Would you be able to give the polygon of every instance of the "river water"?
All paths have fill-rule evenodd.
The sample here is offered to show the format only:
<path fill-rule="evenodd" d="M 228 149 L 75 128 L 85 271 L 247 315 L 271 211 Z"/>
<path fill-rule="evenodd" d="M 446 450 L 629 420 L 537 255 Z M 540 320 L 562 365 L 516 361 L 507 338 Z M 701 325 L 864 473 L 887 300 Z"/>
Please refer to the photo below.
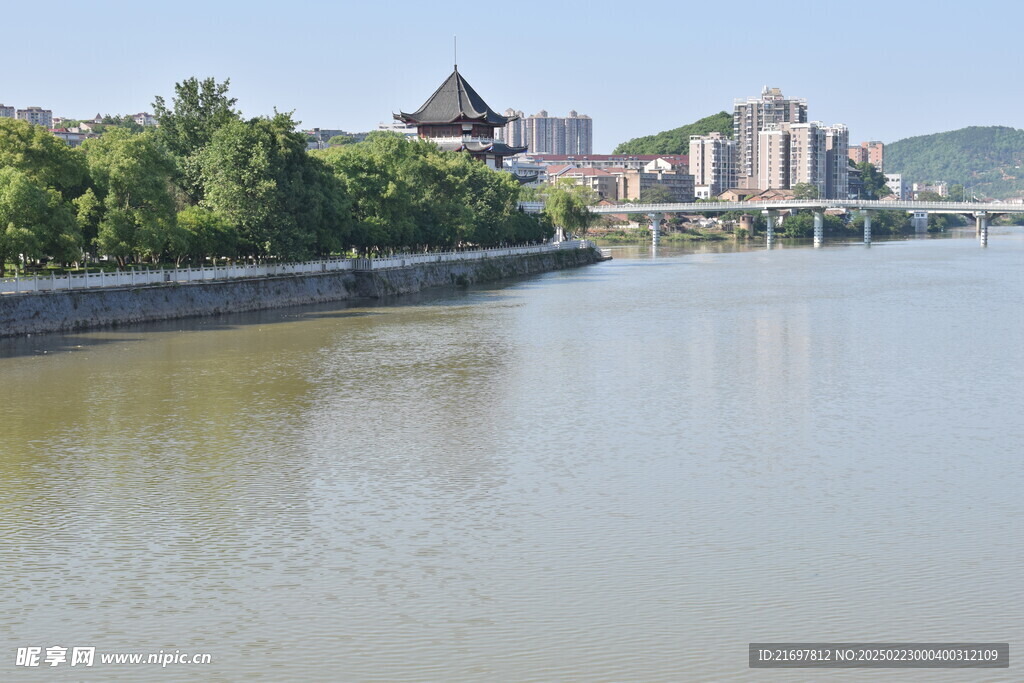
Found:
<path fill-rule="evenodd" d="M 869 670 L 761 671 L 747 668 L 747 643 L 754 641 L 987 641 L 1024 643 L 1024 477 L 1020 466 L 1024 445 L 1024 238 L 1018 230 L 993 235 L 986 250 L 968 238 L 743 250 L 722 243 L 696 249 L 620 247 L 614 261 L 493 286 L 434 293 L 368 306 L 319 306 L 0 342 L 0 374 L 5 394 L 0 433 L 1 678 L 111 680 L 579 681 L 878 680 Z M 98 652 L 211 653 L 210 665 L 17 668 L 14 653 L 26 646 L 94 646 Z M 1020 665 L 989 671 L 890 671 L 889 680 L 1020 680 Z"/>

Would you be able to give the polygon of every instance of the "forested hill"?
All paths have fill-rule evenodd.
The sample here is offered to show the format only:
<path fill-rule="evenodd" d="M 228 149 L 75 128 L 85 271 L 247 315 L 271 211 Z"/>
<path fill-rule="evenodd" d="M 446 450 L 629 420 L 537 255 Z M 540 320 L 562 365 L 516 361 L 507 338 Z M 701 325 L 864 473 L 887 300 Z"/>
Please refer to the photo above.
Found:
<path fill-rule="evenodd" d="M 1001 126 L 969 127 L 953 131 L 906 138 L 886 145 L 884 153 L 885 172 L 900 173 L 913 182 L 942 181 L 961 184 L 974 189 L 978 194 L 996 198 L 1006 198 L 1024 195 L 1024 130 Z"/>
<path fill-rule="evenodd" d="M 615 154 L 688 154 L 689 148 L 689 135 L 705 135 L 716 131 L 731 138 L 733 131 L 731 115 L 723 111 L 722 112 L 703 118 L 693 123 L 652 135 L 632 139 L 617 146 L 614 151 Z"/>

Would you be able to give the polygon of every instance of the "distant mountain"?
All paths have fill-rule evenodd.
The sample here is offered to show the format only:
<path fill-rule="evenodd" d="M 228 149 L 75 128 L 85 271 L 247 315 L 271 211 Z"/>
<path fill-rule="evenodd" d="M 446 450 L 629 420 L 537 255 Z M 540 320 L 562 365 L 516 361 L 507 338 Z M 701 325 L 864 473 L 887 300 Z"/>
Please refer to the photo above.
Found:
<path fill-rule="evenodd" d="M 906 138 L 886 145 L 884 152 L 884 165 L 886 173 L 900 173 L 912 182 L 942 181 L 961 184 L 980 196 L 999 198 L 1024 196 L 1024 130 L 1000 126 L 969 127 L 953 131 Z"/>
<path fill-rule="evenodd" d="M 652 135 L 632 139 L 617 146 L 614 151 L 615 154 L 689 154 L 689 135 L 705 135 L 716 131 L 731 138 L 733 130 L 731 115 L 723 111 L 722 112 L 703 118 L 693 123 Z"/>

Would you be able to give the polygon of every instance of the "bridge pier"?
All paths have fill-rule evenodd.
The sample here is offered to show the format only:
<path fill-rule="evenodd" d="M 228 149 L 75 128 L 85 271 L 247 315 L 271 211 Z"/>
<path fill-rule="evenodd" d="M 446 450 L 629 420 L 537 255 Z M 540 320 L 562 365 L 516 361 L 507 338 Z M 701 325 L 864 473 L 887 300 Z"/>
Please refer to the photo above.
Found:
<path fill-rule="evenodd" d="M 864 221 L 864 244 L 869 245 L 871 244 L 872 216 L 873 212 L 868 210 L 862 210 L 862 213 Z"/>
<path fill-rule="evenodd" d="M 663 213 L 651 213 L 647 215 L 651 221 L 650 229 L 652 233 L 652 246 L 656 247 L 659 243 L 660 237 L 660 224 L 663 217 Z"/>
<path fill-rule="evenodd" d="M 774 230 L 778 223 L 779 212 L 776 210 L 769 209 L 762 212 L 766 217 L 766 243 L 768 248 L 773 247 L 774 237 Z"/>
<path fill-rule="evenodd" d="M 824 212 L 820 210 L 813 210 L 814 226 L 814 236 L 813 240 L 814 242 L 813 246 L 817 248 L 821 246 L 823 239 Z"/>
<path fill-rule="evenodd" d="M 976 233 L 979 238 L 980 245 L 984 247 L 987 246 L 988 236 L 988 226 L 989 214 L 986 212 L 975 212 L 976 226 Z"/>

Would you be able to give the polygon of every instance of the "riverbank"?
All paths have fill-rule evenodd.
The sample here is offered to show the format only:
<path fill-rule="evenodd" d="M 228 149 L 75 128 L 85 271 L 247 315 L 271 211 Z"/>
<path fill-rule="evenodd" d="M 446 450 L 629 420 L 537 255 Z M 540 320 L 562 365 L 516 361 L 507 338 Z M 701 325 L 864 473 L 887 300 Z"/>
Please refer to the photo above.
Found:
<path fill-rule="evenodd" d="M 460 261 L 428 262 L 393 268 L 290 275 L 221 281 L 182 283 L 0 296 L 0 337 L 44 333 L 62 333 L 127 324 L 365 298 L 370 299 L 407 294 L 435 287 L 469 285 L 593 264 L 603 259 L 601 252 L 593 248 L 579 248 Z"/>
<path fill-rule="evenodd" d="M 651 233 L 645 229 L 636 229 L 634 230 L 617 230 L 591 234 L 590 238 L 600 244 L 609 245 L 624 244 L 651 243 Z M 679 231 L 660 233 L 659 242 L 685 242 L 722 241 L 733 239 L 733 235 L 717 231 Z"/>

